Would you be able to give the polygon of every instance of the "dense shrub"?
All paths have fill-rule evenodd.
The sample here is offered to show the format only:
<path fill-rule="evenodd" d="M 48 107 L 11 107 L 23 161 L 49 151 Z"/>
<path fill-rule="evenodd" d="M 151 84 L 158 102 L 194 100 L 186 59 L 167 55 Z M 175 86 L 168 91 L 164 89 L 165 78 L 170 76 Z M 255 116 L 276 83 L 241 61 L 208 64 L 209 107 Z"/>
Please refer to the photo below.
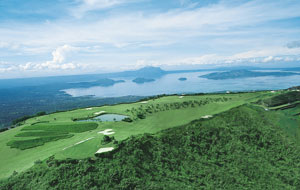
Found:
<path fill-rule="evenodd" d="M 284 105 L 282 104 L 292 103 L 296 101 L 300 101 L 300 92 L 298 91 L 291 91 L 293 92 L 284 93 L 268 99 L 262 101 L 262 103 L 266 104 L 266 105 L 271 107 L 275 106 Z"/>

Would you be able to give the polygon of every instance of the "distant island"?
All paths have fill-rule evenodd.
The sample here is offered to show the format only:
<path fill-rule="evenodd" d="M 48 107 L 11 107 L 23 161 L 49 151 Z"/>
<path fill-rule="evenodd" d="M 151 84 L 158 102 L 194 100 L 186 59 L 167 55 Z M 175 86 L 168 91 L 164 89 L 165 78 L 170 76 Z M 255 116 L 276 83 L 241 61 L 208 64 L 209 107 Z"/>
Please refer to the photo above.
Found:
<path fill-rule="evenodd" d="M 115 80 L 104 78 L 105 79 L 100 79 L 96 81 L 86 82 L 69 83 L 72 88 L 87 88 L 95 86 L 102 86 L 106 87 L 108 86 L 112 86 L 117 83 L 121 83 L 126 81 L 122 80 Z"/>
<path fill-rule="evenodd" d="M 186 81 L 188 79 L 184 77 L 182 77 L 177 80 L 182 81 Z"/>
<path fill-rule="evenodd" d="M 204 75 L 199 76 L 199 77 L 204 78 L 215 80 L 229 79 L 246 78 L 257 77 L 270 76 L 281 77 L 295 75 L 300 75 L 299 73 L 289 72 L 264 72 L 245 70 L 231 70 L 233 71 L 221 72 L 216 72 Z"/>
<path fill-rule="evenodd" d="M 151 82 L 155 81 L 155 79 L 141 78 L 135 78 L 135 79 L 131 81 L 138 84 L 148 83 L 146 82 Z"/>

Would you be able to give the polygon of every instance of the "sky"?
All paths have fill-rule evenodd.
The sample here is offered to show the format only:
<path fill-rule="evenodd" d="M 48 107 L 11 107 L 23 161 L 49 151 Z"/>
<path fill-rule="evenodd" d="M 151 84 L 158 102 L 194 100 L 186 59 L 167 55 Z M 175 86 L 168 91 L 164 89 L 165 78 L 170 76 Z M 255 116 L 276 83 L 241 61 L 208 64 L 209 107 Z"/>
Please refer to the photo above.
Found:
<path fill-rule="evenodd" d="M 0 0 L 0 78 L 16 78 L 25 77 L 101 73 L 136 69 L 147 66 L 158 66 L 166 70 L 231 66 L 282 67 L 300 67 L 300 0 L 294 0 L 143 0 L 42 0 Z"/>

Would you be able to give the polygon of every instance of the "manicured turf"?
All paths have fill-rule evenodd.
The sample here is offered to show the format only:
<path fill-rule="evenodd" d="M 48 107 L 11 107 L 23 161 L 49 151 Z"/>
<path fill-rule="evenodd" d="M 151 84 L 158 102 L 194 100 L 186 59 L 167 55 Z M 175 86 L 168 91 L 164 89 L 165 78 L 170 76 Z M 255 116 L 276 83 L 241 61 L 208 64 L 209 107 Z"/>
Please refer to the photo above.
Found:
<path fill-rule="evenodd" d="M 66 134 L 68 133 L 66 133 L 55 131 L 28 131 L 30 132 L 25 132 L 19 133 L 14 137 L 36 137 L 51 136 Z"/>
<path fill-rule="evenodd" d="M 98 125 L 95 123 L 83 123 L 67 122 L 63 123 L 59 122 L 52 122 L 50 123 L 41 123 L 24 127 L 22 130 L 22 131 L 33 130 L 38 130 L 49 131 L 53 132 L 53 131 L 57 132 L 68 133 L 81 133 L 87 131 L 96 129 Z"/>
<path fill-rule="evenodd" d="M 84 108 L 70 111 L 55 113 L 29 119 L 22 126 L 0 133 L 0 179 L 8 177 L 15 171 L 20 172 L 30 168 L 36 160 L 43 160 L 54 154 L 57 159 L 74 158 L 80 158 L 93 157 L 95 152 L 100 148 L 113 145 L 101 145 L 103 134 L 97 133 L 106 129 L 112 129 L 116 133 L 112 135 L 118 141 L 123 140 L 133 135 L 148 133 L 154 133 L 166 129 L 189 123 L 191 121 L 206 115 L 214 115 L 246 103 L 255 102 L 263 98 L 269 98 L 278 93 L 264 92 L 260 92 L 233 94 L 214 94 L 191 96 L 168 96 L 149 100 L 145 103 L 140 102 L 129 104 L 122 104 L 110 106 L 93 107 L 88 109 Z M 126 115 L 133 119 L 132 123 L 124 122 L 98 122 L 90 123 L 74 122 L 73 119 L 80 118 L 94 117 L 96 112 L 106 111 L 104 113 L 112 113 Z M 22 141 L 30 145 L 37 144 L 38 146 L 24 150 L 8 147 L 7 143 L 12 143 L 9 145 L 20 144 Z M 195 101 L 202 102 L 201 106 L 184 105 L 185 102 Z M 139 119 L 136 114 L 140 112 L 145 113 L 145 119 Z M 151 109 L 151 113 L 146 111 L 150 107 L 157 107 L 158 104 L 160 109 Z M 170 109 L 162 109 L 168 105 L 168 106 L 175 105 Z M 215 101 L 213 100 L 226 98 L 226 101 Z M 64 139 L 55 139 L 64 136 Z M 49 136 L 44 133 L 49 131 Z M 73 137 L 66 136 L 67 133 Z M 176 107 L 182 104 L 181 108 Z M 130 110 L 139 110 L 133 112 Z M 51 142 L 47 141 L 51 138 Z M 83 140 L 90 139 L 86 141 Z"/>
<path fill-rule="evenodd" d="M 36 147 L 39 146 L 41 146 L 48 142 L 55 141 L 62 139 L 69 138 L 73 136 L 72 134 L 62 134 L 64 135 L 48 136 L 39 138 L 24 140 L 13 140 L 8 142 L 7 145 L 11 147 L 12 148 L 17 148 L 23 150 Z"/>

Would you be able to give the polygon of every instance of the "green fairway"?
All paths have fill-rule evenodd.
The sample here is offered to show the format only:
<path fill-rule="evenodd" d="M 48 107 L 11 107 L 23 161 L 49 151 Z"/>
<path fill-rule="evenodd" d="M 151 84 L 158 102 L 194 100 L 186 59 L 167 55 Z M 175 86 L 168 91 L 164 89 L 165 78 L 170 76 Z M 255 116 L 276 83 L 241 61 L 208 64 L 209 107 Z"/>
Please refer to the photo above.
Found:
<path fill-rule="evenodd" d="M 93 107 L 55 113 L 29 119 L 21 126 L 2 133 L 0 133 L 0 178 L 5 178 L 11 175 L 14 171 L 21 172 L 29 168 L 38 160 L 43 160 L 53 155 L 58 159 L 74 158 L 79 159 L 89 157 L 93 157 L 95 153 L 99 148 L 108 147 L 114 147 L 112 143 L 104 145 L 100 144 L 104 134 L 97 133 L 111 128 L 114 134 L 109 135 L 119 141 L 123 140 L 133 135 L 148 133 L 154 133 L 166 129 L 189 123 L 204 116 L 213 115 L 217 114 L 238 106 L 274 96 L 283 92 L 276 92 L 264 91 L 260 92 L 229 94 L 213 94 L 201 95 L 179 96 L 167 96 L 155 99 L 128 104 L 121 104 L 110 106 Z M 105 113 L 120 114 L 128 116 L 134 121 L 131 122 L 76 122 L 75 119 L 89 118 L 100 115 Z"/>

